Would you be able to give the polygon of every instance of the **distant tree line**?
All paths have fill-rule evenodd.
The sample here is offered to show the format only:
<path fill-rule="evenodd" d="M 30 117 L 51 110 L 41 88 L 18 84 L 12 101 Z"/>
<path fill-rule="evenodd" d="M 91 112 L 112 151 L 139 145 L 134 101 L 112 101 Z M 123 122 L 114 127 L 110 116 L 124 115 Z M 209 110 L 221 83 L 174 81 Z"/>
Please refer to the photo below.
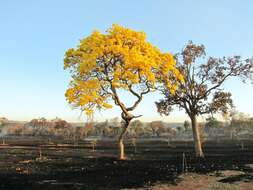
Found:
<path fill-rule="evenodd" d="M 24 124 L 18 123 L 8 123 L 8 120 L 6 120 L 4 130 L 6 135 L 16 135 L 39 136 L 56 137 L 72 140 L 74 139 L 79 140 L 83 140 L 88 137 L 101 137 L 116 138 L 120 135 L 122 131 L 121 122 L 114 119 L 109 121 L 107 120 L 103 122 L 96 122 L 86 123 L 77 126 L 66 121 L 58 118 L 52 120 L 48 120 L 44 118 L 40 118 L 38 119 L 32 119 L 31 121 Z M 139 120 L 135 120 L 135 121 L 131 123 L 131 127 L 126 133 L 126 137 L 132 138 L 143 137 L 160 137 L 175 134 L 176 130 L 169 127 L 164 122 L 160 121 L 155 121 L 148 123 L 144 123 Z"/>
<path fill-rule="evenodd" d="M 118 118 L 116 118 L 102 122 L 93 122 L 80 124 L 70 123 L 62 119 L 58 118 L 52 120 L 48 120 L 44 118 L 33 119 L 29 122 L 25 123 L 14 123 L 5 118 L 0 118 L 0 132 L 4 132 L 5 135 L 16 136 L 42 136 L 50 138 L 61 138 L 66 140 L 75 141 L 84 140 L 89 137 L 100 138 L 117 138 L 121 133 L 122 128 L 121 123 Z M 198 128 L 200 132 L 201 141 L 204 141 L 208 139 L 219 139 L 223 138 L 236 139 L 240 137 L 246 137 L 252 135 L 253 137 L 253 118 L 246 114 L 236 111 L 232 111 L 226 118 L 225 120 L 221 121 L 213 116 L 206 118 L 205 122 L 199 124 Z M 181 140 L 192 139 L 191 124 L 187 119 L 184 123 L 173 126 L 170 124 L 161 121 L 143 122 L 139 120 L 136 120 L 131 123 L 131 127 L 126 131 L 126 138 L 163 138 L 173 140 Z"/>

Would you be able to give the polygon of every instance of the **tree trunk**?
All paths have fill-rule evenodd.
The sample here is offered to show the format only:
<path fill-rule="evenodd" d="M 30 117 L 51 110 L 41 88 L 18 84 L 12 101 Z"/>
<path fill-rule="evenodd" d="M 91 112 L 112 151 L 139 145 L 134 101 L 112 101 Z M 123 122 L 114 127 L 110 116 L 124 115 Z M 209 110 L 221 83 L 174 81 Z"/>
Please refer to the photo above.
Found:
<path fill-rule="evenodd" d="M 124 160 L 125 158 L 124 145 L 123 140 L 125 133 L 126 135 L 127 129 L 128 127 L 130 122 L 127 121 L 123 127 L 123 129 L 119 137 L 119 158 L 120 160 Z"/>
<path fill-rule="evenodd" d="M 199 131 L 197 123 L 196 115 L 192 115 L 191 118 L 191 122 L 193 134 L 195 149 L 195 151 L 196 157 L 203 158 L 204 156 L 202 149 L 202 147 L 200 137 Z"/>

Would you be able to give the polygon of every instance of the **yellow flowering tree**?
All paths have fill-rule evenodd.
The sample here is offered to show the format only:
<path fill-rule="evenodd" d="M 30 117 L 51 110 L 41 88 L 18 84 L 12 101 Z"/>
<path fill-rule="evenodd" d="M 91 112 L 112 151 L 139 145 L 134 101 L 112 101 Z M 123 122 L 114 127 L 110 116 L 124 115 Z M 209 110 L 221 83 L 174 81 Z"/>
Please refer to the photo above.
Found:
<path fill-rule="evenodd" d="M 105 34 L 95 31 L 89 36 L 81 40 L 79 45 L 75 48 L 71 48 L 65 53 L 64 68 L 69 70 L 72 77 L 65 95 L 69 103 L 75 107 L 78 107 L 88 115 L 92 115 L 96 109 L 106 109 L 111 108 L 113 103 L 121 109 L 121 116 L 124 122 L 121 133 L 119 137 L 120 159 L 125 159 L 124 150 L 123 138 L 132 119 L 139 117 L 130 113 L 139 105 L 142 100 L 144 95 L 156 89 L 159 81 L 165 81 L 172 90 L 176 88 L 175 79 L 183 79 L 179 72 L 175 67 L 175 61 L 173 57 L 170 53 L 163 53 L 157 48 L 150 43 L 146 41 L 146 34 L 143 32 L 139 32 L 117 25 L 113 25 Z M 126 91 L 137 99 L 128 107 L 123 98 L 119 96 L 119 91 Z M 168 81 L 168 77 L 162 77 L 169 74 L 173 76 L 173 80 Z"/>

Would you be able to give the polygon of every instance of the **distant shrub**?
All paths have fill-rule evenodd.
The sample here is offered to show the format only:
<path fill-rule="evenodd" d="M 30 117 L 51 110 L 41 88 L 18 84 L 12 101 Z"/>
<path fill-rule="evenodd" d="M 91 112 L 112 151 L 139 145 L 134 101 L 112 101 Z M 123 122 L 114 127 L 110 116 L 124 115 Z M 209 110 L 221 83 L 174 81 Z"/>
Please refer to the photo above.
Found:
<path fill-rule="evenodd" d="M 223 126 L 223 123 L 222 122 L 217 120 L 216 118 L 212 117 L 208 117 L 206 120 L 205 127 L 209 129 L 215 128 L 219 128 Z"/>
<path fill-rule="evenodd" d="M 24 126 L 21 124 L 13 124 L 15 125 L 11 125 L 7 127 L 6 131 L 8 135 L 22 135 L 22 131 L 24 130 Z"/>
<path fill-rule="evenodd" d="M 0 127 L 2 127 L 6 125 L 7 123 L 8 125 L 8 121 L 9 122 L 7 118 L 3 117 L 0 117 Z"/>
<path fill-rule="evenodd" d="M 188 131 L 191 127 L 191 123 L 187 120 L 185 120 L 184 123 L 184 127 L 185 131 Z"/>

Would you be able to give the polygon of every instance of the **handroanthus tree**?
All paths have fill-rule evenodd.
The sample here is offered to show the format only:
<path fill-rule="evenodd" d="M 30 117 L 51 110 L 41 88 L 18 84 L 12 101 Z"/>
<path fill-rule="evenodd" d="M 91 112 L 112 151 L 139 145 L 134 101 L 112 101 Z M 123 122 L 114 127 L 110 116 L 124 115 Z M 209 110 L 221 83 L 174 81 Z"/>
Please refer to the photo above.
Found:
<path fill-rule="evenodd" d="M 142 100 L 144 95 L 149 93 L 155 89 L 159 82 L 162 75 L 172 72 L 174 76 L 180 80 L 182 76 L 175 66 L 175 61 L 173 57 L 170 53 L 163 53 L 157 48 L 150 43 L 146 41 L 146 36 L 144 32 L 139 32 L 117 25 L 113 25 L 105 34 L 95 31 L 89 36 L 81 40 L 79 45 L 75 48 L 71 48 L 65 53 L 64 68 L 69 70 L 72 77 L 65 95 L 69 103 L 75 107 L 78 107 L 88 115 L 92 115 L 95 110 L 107 109 L 112 107 L 112 102 L 122 110 L 121 117 L 124 122 L 121 133 L 119 137 L 120 159 L 125 159 L 124 150 L 123 138 L 132 119 L 142 116 L 140 115 L 133 115 L 132 113 Z M 130 95 L 136 98 L 132 105 L 127 105 L 126 101 L 128 100 Z M 167 81 L 172 88 L 176 85 L 170 81 Z M 123 91 L 127 92 L 127 96 L 121 96 Z"/>
<path fill-rule="evenodd" d="M 183 109 L 190 118 L 192 127 L 196 156 L 199 157 L 204 157 L 200 137 L 197 121 L 197 116 L 205 114 L 213 114 L 217 112 L 226 113 L 233 106 L 230 92 L 225 92 L 222 86 L 224 82 L 231 77 L 239 77 L 245 82 L 246 79 L 252 79 L 253 61 L 250 59 L 243 60 L 240 56 L 217 58 L 210 57 L 205 59 L 205 47 L 202 45 L 197 45 L 189 42 L 181 53 L 175 55 L 177 62 L 177 67 L 184 76 L 184 82 L 179 82 L 179 85 L 173 94 L 168 88 L 166 83 L 161 90 L 165 98 L 156 103 L 159 114 L 169 115 L 175 105 L 180 109 Z"/>

